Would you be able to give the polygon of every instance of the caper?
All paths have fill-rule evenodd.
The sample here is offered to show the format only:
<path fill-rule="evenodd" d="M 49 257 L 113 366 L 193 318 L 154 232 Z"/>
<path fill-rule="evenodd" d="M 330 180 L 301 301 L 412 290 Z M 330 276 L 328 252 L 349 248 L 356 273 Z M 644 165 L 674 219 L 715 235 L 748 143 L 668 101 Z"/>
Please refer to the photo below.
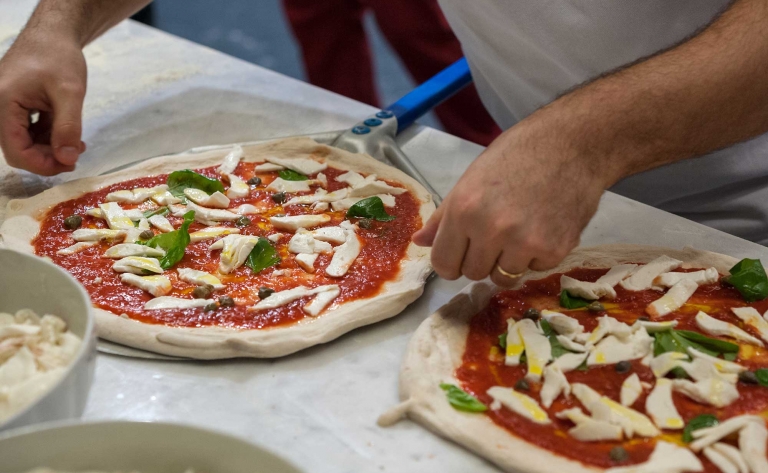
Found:
<path fill-rule="evenodd" d="M 359 219 L 358 225 L 360 228 L 367 229 L 371 228 L 372 224 L 372 221 L 369 219 L 365 218 L 360 220 Z"/>
<path fill-rule="evenodd" d="M 261 287 L 258 292 L 258 296 L 260 299 L 264 299 L 269 297 L 275 292 L 273 289 L 266 287 Z"/>
<path fill-rule="evenodd" d="M 154 235 L 153 231 L 148 229 L 143 231 L 139 234 L 139 238 L 145 240 L 146 240 L 150 239 L 154 237 Z"/>
<path fill-rule="evenodd" d="M 283 192 L 274 193 L 271 197 L 273 201 L 279 204 L 286 202 L 287 198 L 285 193 Z"/>
<path fill-rule="evenodd" d="M 235 306 L 235 302 L 233 298 L 229 296 L 221 296 L 218 300 L 220 306 L 223 307 L 233 307 Z"/>
<path fill-rule="evenodd" d="M 525 319 L 530 319 L 535 321 L 539 319 L 541 315 L 540 311 L 534 308 L 529 308 L 524 312 L 523 317 Z"/>
<path fill-rule="evenodd" d="M 758 384 L 759 381 L 755 373 L 751 371 L 743 371 L 738 374 L 738 380 L 746 384 Z"/>
<path fill-rule="evenodd" d="M 587 306 L 588 311 L 593 312 L 601 312 L 605 311 L 605 307 L 599 302 L 598 301 L 594 301 Z"/>
<path fill-rule="evenodd" d="M 243 227 L 251 225 L 251 221 L 248 217 L 242 216 L 235 221 L 236 226 L 241 227 Z"/>
<path fill-rule="evenodd" d="M 261 178 L 257 177 L 254 176 L 247 181 L 247 184 L 254 186 L 258 186 L 261 185 L 262 181 Z"/>
<path fill-rule="evenodd" d="M 194 289 L 192 294 L 194 298 L 201 299 L 207 299 L 210 297 L 214 290 L 213 286 L 209 284 L 205 284 L 200 286 L 199 286 Z"/>
<path fill-rule="evenodd" d="M 215 311 L 218 307 L 216 303 L 214 302 L 215 303 L 210 303 L 205 306 L 204 309 L 206 311 Z"/>
<path fill-rule="evenodd" d="M 629 457 L 629 455 L 625 448 L 621 446 L 615 446 L 610 450 L 609 455 L 610 459 L 615 462 L 621 462 L 626 461 Z"/>
<path fill-rule="evenodd" d="M 78 215 L 71 215 L 64 219 L 64 227 L 70 230 L 75 230 L 79 228 L 82 224 L 82 217 Z"/>
<path fill-rule="evenodd" d="M 524 379 L 520 379 L 515 383 L 514 387 L 516 390 L 523 391 L 528 391 L 530 388 L 529 383 Z"/>
<path fill-rule="evenodd" d="M 632 364 L 628 361 L 621 361 L 615 365 L 615 371 L 618 373 L 625 373 L 629 372 L 632 368 Z"/>

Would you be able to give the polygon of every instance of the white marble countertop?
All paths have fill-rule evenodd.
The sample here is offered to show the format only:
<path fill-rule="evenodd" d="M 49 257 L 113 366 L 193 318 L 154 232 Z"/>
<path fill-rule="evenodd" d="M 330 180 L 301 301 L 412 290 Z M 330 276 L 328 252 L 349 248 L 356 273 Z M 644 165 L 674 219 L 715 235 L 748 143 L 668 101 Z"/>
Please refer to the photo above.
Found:
<path fill-rule="evenodd" d="M 215 362 L 161 362 L 101 355 L 84 419 L 121 419 L 143 421 L 175 421 L 225 431 L 261 445 L 288 458 L 305 471 L 317 473 L 412 472 L 497 472 L 493 466 L 407 420 L 386 430 L 375 425 L 378 414 L 396 403 L 398 367 L 410 335 L 420 322 L 467 283 L 466 279 L 452 282 L 437 279 L 429 283 L 425 295 L 396 318 L 352 332 L 331 343 L 276 360 L 242 360 Z M 28 195 L 61 180 L 97 174 L 126 162 L 201 145 L 253 140 L 345 128 L 373 111 L 370 107 L 160 32 L 127 21 L 87 48 L 89 67 L 89 90 L 85 107 L 85 141 L 90 145 L 76 173 L 50 180 L 14 171 L 0 163 L 0 199 Z M 733 255 L 768 258 L 765 248 L 608 193 L 582 238 L 583 244 L 634 243 L 681 247 L 686 245 Z M 403 149 L 443 196 L 482 148 L 436 130 L 415 127 L 398 138 Z M 33 1 L 0 2 L 0 52 L 25 21 Z"/>

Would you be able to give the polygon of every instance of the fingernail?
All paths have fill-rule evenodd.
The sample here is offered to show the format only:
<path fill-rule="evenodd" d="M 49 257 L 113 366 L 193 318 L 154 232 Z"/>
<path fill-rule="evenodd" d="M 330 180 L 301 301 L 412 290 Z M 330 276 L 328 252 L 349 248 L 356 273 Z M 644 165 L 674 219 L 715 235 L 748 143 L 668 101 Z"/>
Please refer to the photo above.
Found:
<path fill-rule="evenodd" d="M 78 159 L 80 153 L 79 149 L 71 146 L 63 146 L 58 148 L 57 159 L 63 164 L 68 165 L 72 165 L 76 163 Z"/>

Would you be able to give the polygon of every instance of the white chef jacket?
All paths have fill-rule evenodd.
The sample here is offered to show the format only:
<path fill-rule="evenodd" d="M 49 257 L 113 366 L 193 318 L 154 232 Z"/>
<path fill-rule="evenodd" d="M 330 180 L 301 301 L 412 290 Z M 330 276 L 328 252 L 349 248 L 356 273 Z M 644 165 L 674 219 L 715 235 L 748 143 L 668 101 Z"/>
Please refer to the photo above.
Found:
<path fill-rule="evenodd" d="M 568 90 L 601 74 L 679 43 L 706 26 L 729 4 L 729 0 L 439 0 L 447 18 L 461 42 L 482 100 L 496 121 L 504 128 L 508 128 Z M 768 134 L 700 158 L 685 160 L 624 179 L 611 190 L 631 198 L 759 243 L 768 243 Z"/>

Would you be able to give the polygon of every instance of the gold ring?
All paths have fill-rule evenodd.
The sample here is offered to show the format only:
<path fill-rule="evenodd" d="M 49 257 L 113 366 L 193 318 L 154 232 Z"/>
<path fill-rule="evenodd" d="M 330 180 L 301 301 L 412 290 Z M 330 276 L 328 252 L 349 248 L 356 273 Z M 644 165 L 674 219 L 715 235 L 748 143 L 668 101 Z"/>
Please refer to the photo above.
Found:
<path fill-rule="evenodd" d="M 496 266 L 496 270 L 501 274 L 506 277 L 512 279 L 517 279 L 524 275 L 525 271 L 518 273 L 510 273 L 501 268 L 501 266 L 497 264 Z"/>

